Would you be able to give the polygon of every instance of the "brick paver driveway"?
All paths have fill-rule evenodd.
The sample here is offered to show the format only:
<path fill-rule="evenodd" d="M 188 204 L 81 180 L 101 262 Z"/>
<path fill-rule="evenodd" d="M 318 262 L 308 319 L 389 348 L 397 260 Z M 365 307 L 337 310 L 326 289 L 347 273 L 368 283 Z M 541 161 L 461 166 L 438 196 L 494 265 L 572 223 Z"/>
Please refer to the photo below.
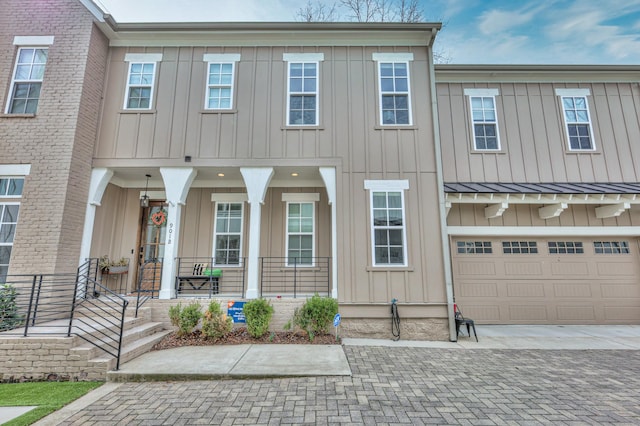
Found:
<path fill-rule="evenodd" d="M 640 424 L 640 350 L 577 350 L 573 351 L 517 350 L 476 350 L 347 346 L 345 350 L 353 372 L 353 377 L 329 377 L 189 382 L 128 383 L 69 419 L 66 424 L 173 424 L 451 424 Z"/>

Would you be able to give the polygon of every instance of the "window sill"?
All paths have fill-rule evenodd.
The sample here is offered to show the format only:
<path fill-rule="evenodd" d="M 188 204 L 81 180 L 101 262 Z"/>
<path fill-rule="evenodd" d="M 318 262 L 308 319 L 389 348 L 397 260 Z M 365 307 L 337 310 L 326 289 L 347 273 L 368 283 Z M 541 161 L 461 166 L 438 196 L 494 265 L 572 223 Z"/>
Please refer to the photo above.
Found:
<path fill-rule="evenodd" d="M 121 114 L 155 114 L 157 111 L 154 109 L 145 110 L 137 109 L 122 109 L 118 111 Z"/>
<path fill-rule="evenodd" d="M 0 114 L 0 118 L 35 118 L 36 116 L 36 114 Z"/>
<path fill-rule="evenodd" d="M 281 127 L 281 130 L 321 130 L 321 131 L 325 130 L 325 126 L 315 125 L 316 126 L 308 125 L 299 125 L 301 126 L 293 125 L 286 125 Z"/>
<path fill-rule="evenodd" d="M 477 150 L 473 149 L 469 152 L 472 154 L 500 154 L 504 155 L 508 153 L 507 152 L 506 150 Z"/>
<path fill-rule="evenodd" d="M 369 265 L 365 268 L 367 272 L 415 272 L 415 268 L 411 266 L 403 266 L 401 265 L 399 266 L 383 265 L 377 266 Z"/>
<path fill-rule="evenodd" d="M 595 150 L 565 150 L 565 154 L 578 155 L 591 154 L 600 155 L 601 153 L 601 151 Z"/>
<path fill-rule="evenodd" d="M 237 114 L 239 110 L 235 109 L 202 109 L 201 111 L 200 109 L 200 114 Z"/>
<path fill-rule="evenodd" d="M 416 130 L 420 128 L 416 125 L 375 125 L 373 130 Z"/>

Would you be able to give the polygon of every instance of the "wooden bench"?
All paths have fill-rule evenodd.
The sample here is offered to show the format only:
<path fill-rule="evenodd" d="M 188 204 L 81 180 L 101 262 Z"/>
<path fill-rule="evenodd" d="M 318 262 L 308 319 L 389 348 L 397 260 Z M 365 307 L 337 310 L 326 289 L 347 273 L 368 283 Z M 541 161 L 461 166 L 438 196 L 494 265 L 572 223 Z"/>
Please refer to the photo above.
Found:
<path fill-rule="evenodd" d="M 185 290 L 193 290 L 198 291 L 207 290 L 210 295 L 219 293 L 219 279 L 222 275 L 222 270 L 206 268 L 206 265 L 200 264 L 195 264 L 191 275 L 178 275 L 176 278 L 176 290 L 179 293 Z"/>

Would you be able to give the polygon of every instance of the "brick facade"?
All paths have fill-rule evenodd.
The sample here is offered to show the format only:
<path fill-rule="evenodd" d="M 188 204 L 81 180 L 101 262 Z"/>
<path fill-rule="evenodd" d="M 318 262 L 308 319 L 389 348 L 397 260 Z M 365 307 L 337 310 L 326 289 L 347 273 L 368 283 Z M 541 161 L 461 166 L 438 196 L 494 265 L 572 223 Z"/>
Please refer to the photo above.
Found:
<path fill-rule="evenodd" d="M 25 180 L 19 220 L 12 252 L 9 274 L 72 272 L 77 266 L 87 198 L 92 158 L 108 52 L 108 39 L 93 25 L 93 17 L 82 4 L 74 0 L 25 1 L 9 0 L 3 2 L 0 17 L 0 70 L 12 70 L 0 73 L 0 164 L 31 164 L 31 173 Z M 50 46 L 37 113 L 33 117 L 4 115 L 18 46 L 13 45 L 14 36 L 54 36 L 54 43 Z"/>

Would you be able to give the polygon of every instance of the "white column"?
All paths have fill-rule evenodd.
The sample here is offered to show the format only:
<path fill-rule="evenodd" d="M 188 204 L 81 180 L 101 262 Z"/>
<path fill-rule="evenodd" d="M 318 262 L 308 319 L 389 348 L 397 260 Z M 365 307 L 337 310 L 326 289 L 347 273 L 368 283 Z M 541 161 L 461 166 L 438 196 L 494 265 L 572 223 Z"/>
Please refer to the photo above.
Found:
<path fill-rule="evenodd" d="M 250 215 L 249 238 L 247 269 L 247 289 L 245 297 L 250 300 L 259 296 L 258 286 L 259 276 L 259 270 L 258 259 L 260 254 L 261 216 L 261 206 L 263 203 L 269 183 L 274 173 L 273 167 L 258 167 L 254 168 L 240 168 L 247 190 L 248 201 L 250 205 Z"/>
<path fill-rule="evenodd" d="M 190 168 L 160 168 L 160 172 L 163 178 L 168 206 L 167 213 L 167 220 L 161 285 L 159 296 L 160 299 L 169 299 L 175 297 L 175 288 L 176 260 L 178 253 L 178 245 L 180 228 L 181 210 L 182 206 L 186 203 L 186 199 L 191 185 L 197 173 L 196 169 Z"/>
<path fill-rule="evenodd" d="M 336 178 L 336 169 L 333 167 L 320 167 L 319 171 L 325 184 L 330 206 L 331 204 L 331 249 L 332 259 L 331 263 L 332 269 L 332 292 L 331 296 L 336 300 L 338 297 L 338 284 L 337 261 L 337 217 L 336 194 L 337 189 Z"/>
<path fill-rule="evenodd" d="M 97 168 L 92 170 L 91 177 L 88 199 L 85 216 L 83 232 L 80 251 L 79 265 L 81 265 L 89 258 L 95 219 L 96 207 L 101 205 L 101 200 L 108 184 L 113 175 L 113 171 L 105 168 Z"/>

